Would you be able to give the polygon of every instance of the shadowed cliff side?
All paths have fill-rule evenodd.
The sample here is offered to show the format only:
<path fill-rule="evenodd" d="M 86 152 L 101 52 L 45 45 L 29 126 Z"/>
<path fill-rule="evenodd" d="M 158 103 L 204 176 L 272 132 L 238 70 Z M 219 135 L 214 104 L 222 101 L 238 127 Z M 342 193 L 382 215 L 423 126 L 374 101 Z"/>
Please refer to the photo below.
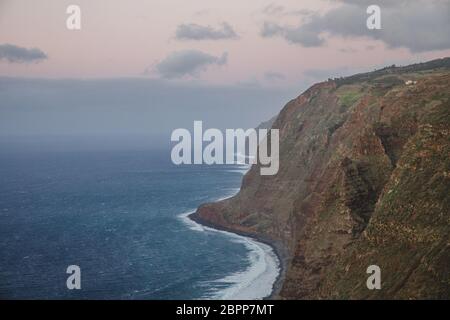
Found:
<path fill-rule="evenodd" d="M 216 203 L 202 205 L 193 216 L 199 221 L 272 241 L 282 251 L 286 269 L 283 283 L 278 293 L 278 298 L 450 298 L 450 246 L 448 237 L 450 226 L 450 79 L 450 58 L 445 58 L 427 63 L 398 68 L 392 67 L 373 72 L 316 84 L 285 106 L 272 126 L 280 130 L 280 169 L 276 176 L 260 176 L 258 165 L 254 165 L 244 178 L 241 190 L 235 197 Z M 382 289 L 370 291 L 366 286 L 366 268 L 374 263 L 382 269 Z"/>

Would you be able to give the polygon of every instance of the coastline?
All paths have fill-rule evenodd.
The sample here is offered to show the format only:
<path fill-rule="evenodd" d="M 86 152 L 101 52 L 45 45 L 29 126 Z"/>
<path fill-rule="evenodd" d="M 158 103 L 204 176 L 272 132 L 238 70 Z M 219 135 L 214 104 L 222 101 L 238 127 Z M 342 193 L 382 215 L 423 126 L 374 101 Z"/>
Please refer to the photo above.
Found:
<path fill-rule="evenodd" d="M 270 247 L 275 255 L 278 261 L 278 265 L 279 269 L 277 276 L 272 286 L 271 293 L 265 297 L 261 298 L 264 300 L 268 300 L 275 299 L 280 291 L 283 283 L 286 269 L 287 261 L 287 254 L 285 249 L 283 245 L 266 237 L 257 234 L 249 233 L 215 224 L 202 218 L 197 214 L 197 210 L 186 216 L 186 217 L 194 222 L 206 227 L 220 231 L 232 233 L 252 240 L 266 245 Z"/>

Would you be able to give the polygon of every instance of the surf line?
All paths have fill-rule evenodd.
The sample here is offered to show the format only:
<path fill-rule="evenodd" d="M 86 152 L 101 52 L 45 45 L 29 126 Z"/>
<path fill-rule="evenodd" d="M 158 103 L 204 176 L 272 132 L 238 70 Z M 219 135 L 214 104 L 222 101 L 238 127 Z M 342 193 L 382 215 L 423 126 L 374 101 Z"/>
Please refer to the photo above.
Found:
<path fill-rule="evenodd" d="M 224 230 L 219 227 L 208 225 L 194 219 L 192 215 L 197 211 L 193 209 L 178 215 L 178 219 L 190 229 L 199 232 L 211 232 L 223 234 L 232 239 L 244 245 L 248 251 L 248 258 L 251 265 L 245 270 L 232 273 L 220 279 L 212 280 L 211 283 L 227 283 L 232 286 L 216 290 L 207 296 L 204 296 L 205 299 L 217 299 L 221 300 L 236 299 L 240 300 L 245 299 L 263 299 L 271 296 L 275 290 L 275 286 L 281 275 L 282 269 L 282 261 L 275 248 L 267 243 L 251 237 L 228 230 Z M 240 187 L 232 189 L 232 192 L 227 192 L 224 196 L 217 199 L 210 199 L 210 201 L 221 201 L 234 196 L 240 191 Z M 242 174 L 249 170 L 250 166 L 245 166 L 246 170 Z"/>
<path fill-rule="evenodd" d="M 248 257 L 250 264 L 247 269 L 230 274 L 220 279 L 212 280 L 211 283 L 229 283 L 230 287 L 220 289 L 208 295 L 205 299 L 210 299 L 227 300 L 231 299 L 236 300 L 257 300 L 266 298 L 273 294 L 274 286 L 281 272 L 281 261 L 276 253 L 274 248 L 267 244 L 260 242 L 256 239 L 236 233 L 215 228 L 215 227 L 204 225 L 200 222 L 196 221 L 189 216 L 195 212 L 195 210 L 178 215 L 180 220 L 192 230 L 199 232 L 209 232 L 220 233 L 235 240 L 244 245 L 249 250 Z"/>

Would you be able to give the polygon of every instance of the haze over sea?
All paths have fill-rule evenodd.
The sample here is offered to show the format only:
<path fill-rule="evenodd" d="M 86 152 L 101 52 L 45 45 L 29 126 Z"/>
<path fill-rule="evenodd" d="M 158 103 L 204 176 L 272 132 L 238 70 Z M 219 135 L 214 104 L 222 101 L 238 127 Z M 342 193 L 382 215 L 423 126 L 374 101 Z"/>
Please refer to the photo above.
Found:
<path fill-rule="evenodd" d="M 88 299 L 142 299 L 261 298 L 269 295 L 278 272 L 278 262 L 270 247 L 250 239 L 200 226 L 187 218 L 187 214 L 203 203 L 236 194 L 246 166 L 174 166 L 170 161 L 170 151 L 104 150 L 63 151 L 31 149 L 18 151 L 3 148 L 0 158 L 0 298 Z M 81 290 L 67 290 L 66 285 L 66 267 L 77 264 L 81 269 Z"/>

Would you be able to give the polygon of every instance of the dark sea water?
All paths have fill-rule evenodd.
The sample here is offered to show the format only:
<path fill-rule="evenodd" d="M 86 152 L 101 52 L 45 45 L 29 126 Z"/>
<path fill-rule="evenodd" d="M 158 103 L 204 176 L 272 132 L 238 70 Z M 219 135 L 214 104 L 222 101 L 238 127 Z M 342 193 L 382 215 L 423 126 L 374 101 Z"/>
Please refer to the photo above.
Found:
<path fill-rule="evenodd" d="M 237 166 L 192 166 L 176 167 L 170 163 L 170 154 L 145 151 L 1 152 L 0 157 L 0 298 L 86 299 L 191 299 L 215 297 L 235 297 L 231 295 L 220 296 L 226 291 L 236 293 L 241 287 L 254 282 L 267 268 L 261 248 L 226 233 L 216 232 L 196 226 L 180 215 L 195 209 L 199 204 L 233 194 L 240 185 L 244 168 Z M 66 270 L 69 265 L 78 265 L 81 269 L 81 290 L 68 290 L 66 286 Z"/>

